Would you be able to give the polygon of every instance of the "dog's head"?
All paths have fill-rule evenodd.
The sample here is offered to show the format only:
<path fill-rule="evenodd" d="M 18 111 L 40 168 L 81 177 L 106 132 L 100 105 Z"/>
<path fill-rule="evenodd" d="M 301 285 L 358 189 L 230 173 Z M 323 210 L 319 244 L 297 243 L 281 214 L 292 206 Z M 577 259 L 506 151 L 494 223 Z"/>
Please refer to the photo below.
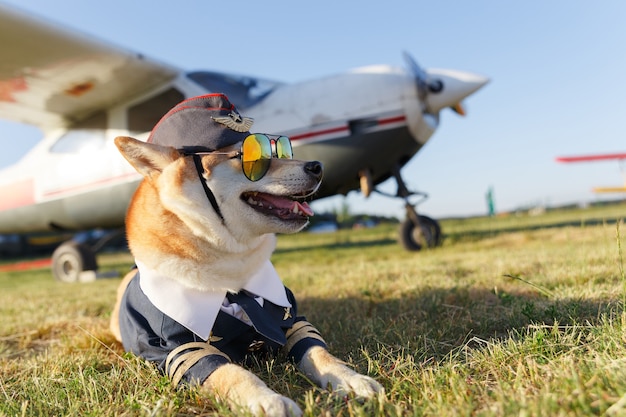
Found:
<path fill-rule="evenodd" d="M 223 245 L 233 245 L 269 233 L 294 233 L 305 227 L 312 212 L 305 200 L 318 190 L 322 176 L 322 167 L 320 162 L 271 157 L 266 173 L 259 178 L 249 179 L 243 169 L 242 143 L 249 135 L 251 120 L 240 116 L 223 95 L 209 95 L 185 101 L 170 111 L 156 126 L 146 143 L 127 137 L 118 137 L 115 142 L 121 153 L 144 177 L 158 196 L 158 201 L 166 211 L 176 216 L 197 236 Z"/>

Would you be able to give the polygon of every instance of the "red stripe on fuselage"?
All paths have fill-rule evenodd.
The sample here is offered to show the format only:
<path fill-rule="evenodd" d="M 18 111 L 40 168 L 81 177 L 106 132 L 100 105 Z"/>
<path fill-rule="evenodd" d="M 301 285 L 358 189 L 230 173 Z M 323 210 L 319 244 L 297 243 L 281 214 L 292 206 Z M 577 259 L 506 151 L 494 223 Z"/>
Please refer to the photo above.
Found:
<path fill-rule="evenodd" d="M 384 125 L 393 123 L 397 123 L 406 121 L 406 117 L 404 115 L 400 115 L 400 116 L 383 119 L 379 120 L 378 123 L 380 125 Z"/>
<path fill-rule="evenodd" d="M 132 172 L 118 176 L 105 178 L 98 180 L 93 181 L 89 183 L 81 184 L 76 185 L 76 186 L 59 189 L 44 192 L 43 196 L 47 198 L 52 197 L 57 197 L 67 193 L 71 194 L 83 191 L 91 191 L 90 188 L 102 187 L 108 185 L 120 183 L 122 179 L 123 180 L 128 178 L 137 177 L 137 179 L 142 178 L 136 172 Z"/>
<path fill-rule="evenodd" d="M 319 136 L 337 133 L 346 133 L 349 131 L 346 125 L 341 127 L 333 128 L 326 129 L 299 134 L 294 135 L 290 135 L 290 140 L 295 140 L 310 139 Z"/>
<path fill-rule="evenodd" d="M 35 201 L 34 196 L 34 182 L 32 178 L 30 179 L 24 180 L 7 185 L 0 186 L 0 211 L 2 211 L 24 206 L 34 204 Z"/>
<path fill-rule="evenodd" d="M 328 128 L 314 131 L 310 131 L 305 133 L 300 133 L 292 134 L 288 137 L 293 141 L 309 139 L 312 139 L 319 136 L 323 136 L 331 134 L 337 134 L 338 137 L 340 133 L 341 134 L 348 134 L 350 133 L 347 122 L 346 124 L 338 127 L 332 128 Z M 401 123 L 406 121 L 406 115 L 400 115 L 392 117 L 382 118 L 376 121 L 378 126 L 383 126 L 396 123 Z"/>

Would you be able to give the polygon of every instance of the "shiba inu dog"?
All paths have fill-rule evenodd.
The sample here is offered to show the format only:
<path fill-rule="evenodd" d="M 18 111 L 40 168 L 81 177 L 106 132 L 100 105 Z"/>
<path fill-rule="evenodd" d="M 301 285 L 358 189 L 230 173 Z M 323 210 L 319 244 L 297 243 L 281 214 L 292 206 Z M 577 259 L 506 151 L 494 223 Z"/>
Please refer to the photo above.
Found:
<path fill-rule="evenodd" d="M 242 407 L 256 415 L 283 416 L 302 415 L 296 402 L 271 390 L 256 376 L 242 366 L 253 354 L 261 356 L 284 352 L 305 375 L 323 387 L 332 387 L 333 391 L 370 397 L 382 391 L 381 385 L 371 378 L 357 373 L 329 353 L 321 334 L 298 313 L 295 297 L 282 283 L 270 261 L 275 245 L 275 233 L 295 233 L 305 227 L 312 212 L 305 199 L 316 191 L 322 179 L 322 166 L 319 162 L 293 160 L 289 138 L 250 133 L 253 119 L 242 117 L 224 95 L 215 94 L 192 98 L 177 105 L 160 120 L 145 143 L 125 136 L 114 140 L 123 156 L 144 176 L 128 208 L 126 224 L 128 242 L 138 268 L 126 276 L 120 285 L 117 302 L 111 318 L 111 331 L 127 350 L 157 364 L 176 383 L 200 384 L 201 389 L 226 401 L 233 407 Z"/>

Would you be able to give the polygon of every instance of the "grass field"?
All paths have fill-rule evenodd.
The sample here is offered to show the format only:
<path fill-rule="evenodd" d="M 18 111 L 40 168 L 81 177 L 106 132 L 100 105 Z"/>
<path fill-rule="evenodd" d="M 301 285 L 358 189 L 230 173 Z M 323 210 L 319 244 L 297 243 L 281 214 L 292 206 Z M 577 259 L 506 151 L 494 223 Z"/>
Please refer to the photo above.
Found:
<path fill-rule="evenodd" d="M 626 227 L 620 223 L 626 209 L 625 205 L 563 212 L 552 212 L 536 217 L 481 218 L 443 221 L 444 246 L 419 253 L 404 252 L 396 242 L 396 226 L 384 225 L 371 229 L 312 235 L 281 236 L 273 261 L 284 280 L 299 300 L 299 310 L 322 331 L 332 351 L 385 385 L 386 397 L 363 402 L 355 398 L 340 398 L 312 386 L 293 366 L 281 358 L 252 367 L 273 389 L 296 400 L 308 416 L 542 416 L 626 415 L 626 281 L 623 252 L 626 245 Z M 0 273 L 0 416 L 101 416 L 105 415 L 146 416 L 235 416 L 214 398 L 203 398 L 194 389 L 176 390 L 153 367 L 124 352 L 108 332 L 108 321 L 119 278 L 80 284 L 54 283 L 49 270 Z M 130 255 L 106 254 L 99 259 L 104 268 L 125 272 L 132 263 Z"/>

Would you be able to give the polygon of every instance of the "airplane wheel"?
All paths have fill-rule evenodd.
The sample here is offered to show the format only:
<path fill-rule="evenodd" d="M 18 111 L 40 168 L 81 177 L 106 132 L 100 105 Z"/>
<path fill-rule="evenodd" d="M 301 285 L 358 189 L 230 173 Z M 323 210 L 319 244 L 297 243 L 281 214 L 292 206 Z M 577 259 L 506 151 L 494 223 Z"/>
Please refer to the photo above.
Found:
<path fill-rule="evenodd" d="M 97 265 L 96 258 L 94 253 L 87 245 L 74 242 L 65 242 L 58 247 L 53 253 L 52 258 L 52 272 L 55 279 L 61 282 L 70 283 L 79 282 L 79 277 L 81 272 L 89 270 L 97 270 Z"/>
<path fill-rule="evenodd" d="M 418 229 L 414 223 L 408 218 L 401 224 L 400 233 L 400 239 L 403 246 L 406 250 L 413 251 L 419 251 L 425 246 L 430 248 L 441 244 L 441 229 L 439 223 L 430 217 L 419 215 L 421 229 Z"/>

